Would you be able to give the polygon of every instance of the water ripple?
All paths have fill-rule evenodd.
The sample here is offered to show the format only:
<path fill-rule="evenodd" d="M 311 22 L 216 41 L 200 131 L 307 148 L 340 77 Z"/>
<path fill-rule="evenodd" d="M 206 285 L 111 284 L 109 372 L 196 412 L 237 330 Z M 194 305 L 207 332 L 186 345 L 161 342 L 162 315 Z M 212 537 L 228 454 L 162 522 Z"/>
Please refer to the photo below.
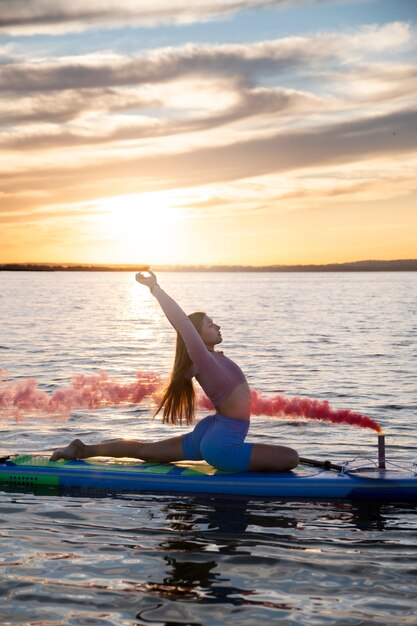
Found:
<path fill-rule="evenodd" d="M 249 626 L 261 622 L 297 626 L 401 626 L 415 623 L 415 604 L 417 507 L 410 505 L 256 499 L 228 499 L 188 496 L 123 495 L 97 498 L 0 493 L 0 622 L 31 625 L 204 626 Z M 386 433 L 388 454 L 400 464 L 416 461 L 415 404 L 415 274 L 360 274 L 325 275 L 235 274 L 163 274 L 160 281 L 188 310 L 204 308 L 223 325 L 224 351 L 241 364 L 252 385 L 266 394 L 281 393 L 328 400 L 336 407 L 362 411 L 381 421 Z M 170 328 L 154 301 L 126 274 L 59 273 L 2 273 L 0 291 L 9 305 L 1 311 L 3 366 L 13 381 L 34 377 L 48 393 L 69 384 L 73 375 L 105 369 L 114 377 L 132 379 L 138 370 L 154 370 L 167 377 L 172 362 L 174 338 Z M 48 450 L 77 435 L 89 441 L 120 436 L 155 439 L 172 435 L 160 422 L 148 420 L 153 407 L 144 406 L 74 412 L 68 420 L 44 420 L 39 414 L 20 421 L 3 415 L 0 419 L 2 454 Z M 306 455 L 341 461 L 357 456 L 376 458 L 376 442 L 373 432 L 297 420 L 253 418 L 250 439 L 294 445 Z"/>

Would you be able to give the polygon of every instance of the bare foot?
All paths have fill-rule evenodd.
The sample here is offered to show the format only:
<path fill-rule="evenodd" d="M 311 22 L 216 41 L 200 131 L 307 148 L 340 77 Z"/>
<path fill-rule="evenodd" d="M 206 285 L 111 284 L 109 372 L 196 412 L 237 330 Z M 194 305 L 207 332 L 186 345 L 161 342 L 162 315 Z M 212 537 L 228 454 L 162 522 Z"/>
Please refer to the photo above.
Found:
<path fill-rule="evenodd" d="M 84 454 L 86 446 L 80 439 L 75 439 L 67 446 L 63 448 L 58 449 L 54 451 L 49 460 L 52 461 L 56 461 L 59 459 L 70 460 L 84 458 L 83 454 Z"/>

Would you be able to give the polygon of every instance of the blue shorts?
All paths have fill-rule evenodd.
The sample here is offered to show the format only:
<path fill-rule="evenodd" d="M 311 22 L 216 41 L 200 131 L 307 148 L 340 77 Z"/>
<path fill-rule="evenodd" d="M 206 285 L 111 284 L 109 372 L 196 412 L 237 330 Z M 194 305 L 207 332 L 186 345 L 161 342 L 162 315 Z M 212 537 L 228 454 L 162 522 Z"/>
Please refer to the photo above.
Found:
<path fill-rule="evenodd" d="M 193 431 L 182 436 L 182 443 L 184 460 L 204 460 L 218 469 L 224 471 L 249 471 L 249 466 L 253 443 L 243 443 L 249 428 L 249 420 L 226 417 L 218 413 L 206 417 L 197 423 Z"/>

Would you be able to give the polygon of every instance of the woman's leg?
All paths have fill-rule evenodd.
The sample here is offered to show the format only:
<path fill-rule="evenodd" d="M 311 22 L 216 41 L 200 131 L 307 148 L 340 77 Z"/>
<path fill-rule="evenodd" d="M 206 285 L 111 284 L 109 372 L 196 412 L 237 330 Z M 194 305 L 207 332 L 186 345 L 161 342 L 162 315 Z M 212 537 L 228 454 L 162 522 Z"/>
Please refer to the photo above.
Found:
<path fill-rule="evenodd" d="M 299 460 L 298 454 L 294 449 L 287 447 L 278 445 L 254 443 L 252 449 L 249 466 L 249 471 L 288 471 L 297 467 Z"/>
<path fill-rule="evenodd" d="M 119 458 L 124 457 L 136 458 L 146 461 L 153 461 L 163 463 L 187 460 L 201 460 L 202 458 L 199 448 L 201 438 L 213 422 L 215 416 L 208 416 L 198 422 L 193 431 L 186 434 L 155 442 L 145 442 L 134 440 L 117 439 L 105 440 L 98 444 L 85 444 L 79 439 L 73 440 L 68 446 L 58 449 L 51 455 L 50 460 L 55 461 L 59 459 L 82 459 L 97 456 L 102 456 Z"/>
<path fill-rule="evenodd" d="M 165 440 L 154 442 L 144 442 L 133 440 L 116 439 L 104 441 L 97 444 L 85 444 L 79 439 L 73 440 L 68 446 L 58 449 L 51 455 L 50 460 L 55 461 L 59 459 L 81 459 L 98 456 L 114 457 L 117 458 L 124 457 L 137 458 L 146 461 L 154 461 L 163 463 L 184 460 L 182 442 L 182 436 L 177 436 Z"/>

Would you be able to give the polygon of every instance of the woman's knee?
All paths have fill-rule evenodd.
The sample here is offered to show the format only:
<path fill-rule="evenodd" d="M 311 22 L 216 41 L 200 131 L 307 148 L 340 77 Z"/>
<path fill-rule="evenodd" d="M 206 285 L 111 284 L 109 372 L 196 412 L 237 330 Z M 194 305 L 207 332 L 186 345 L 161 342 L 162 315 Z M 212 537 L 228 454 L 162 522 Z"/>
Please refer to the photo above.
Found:
<path fill-rule="evenodd" d="M 281 457 L 281 461 L 285 467 L 285 470 L 289 471 L 297 467 L 299 463 L 299 457 L 298 452 L 294 449 L 289 447 L 279 446 L 281 451 L 280 455 Z"/>
<path fill-rule="evenodd" d="M 288 448 L 288 460 L 290 465 L 289 469 L 293 469 L 297 467 L 299 463 L 299 456 L 298 452 L 294 449 L 290 448 Z"/>

